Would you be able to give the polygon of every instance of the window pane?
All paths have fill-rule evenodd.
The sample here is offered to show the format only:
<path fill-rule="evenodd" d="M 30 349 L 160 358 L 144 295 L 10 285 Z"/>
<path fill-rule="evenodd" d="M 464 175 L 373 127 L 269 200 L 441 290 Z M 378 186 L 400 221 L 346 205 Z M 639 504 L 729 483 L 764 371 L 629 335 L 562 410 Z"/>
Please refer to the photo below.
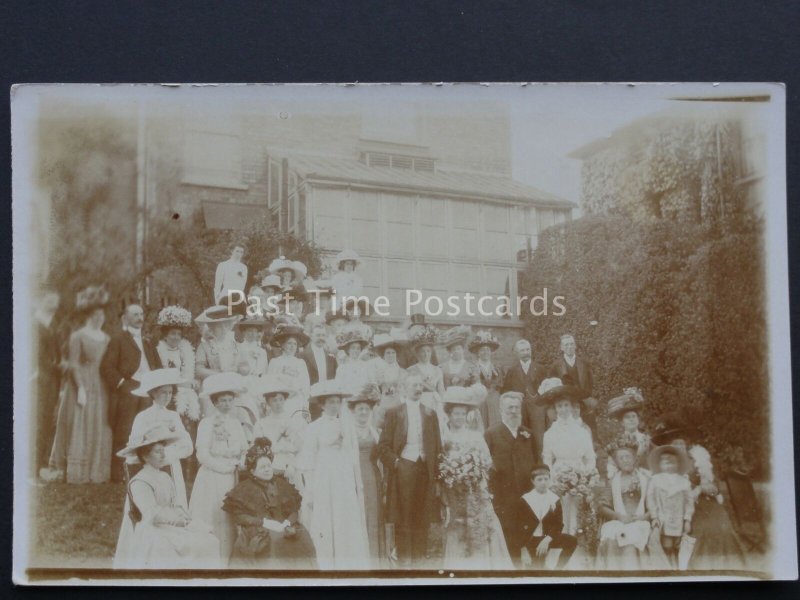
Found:
<path fill-rule="evenodd" d="M 314 189 L 314 198 L 315 212 L 317 215 L 338 217 L 343 217 L 344 213 L 345 203 L 347 199 L 347 190 L 338 189 L 314 188 Z"/>
<path fill-rule="evenodd" d="M 552 209 L 538 209 L 539 229 L 539 233 L 554 224 L 554 217 Z"/>
<path fill-rule="evenodd" d="M 474 203 L 457 201 L 452 201 L 451 204 L 453 227 L 461 229 L 473 230 L 477 230 L 478 216 L 478 205 Z"/>
<path fill-rule="evenodd" d="M 508 261 L 513 260 L 513 256 L 510 245 L 511 237 L 506 233 L 502 233 L 487 231 L 484 234 L 484 259 L 494 261 Z"/>
<path fill-rule="evenodd" d="M 412 256 L 414 252 L 413 241 L 413 232 L 411 224 L 387 223 L 386 239 L 387 245 L 387 251 L 390 256 Z"/>
<path fill-rule="evenodd" d="M 405 195 L 382 194 L 387 222 L 411 224 L 413 216 L 414 197 Z"/>
<path fill-rule="evenodd" d="M 376 221 L 370 221 L 355 219 L 351 223 L 352 247 L 359 252 L 365 252 L 375 254 L 382 254 L 381 239 L 381 231 L 380 224 Z"/>
<path fill-rule="evenodd" d="M 314 238 L 316 243 L 321 246 L 327 248 L 342 248 L 345 242 L 345 222 L 343 218 L 339 217 L 330 217 L 318 214 L 314 220 L 315 235 Z"/>
<path fill-rule="evenodd" d="M 357 218 L 365 220 L 377 221 L 379 214 L 379 199 L 378 194 L 358 191 L 351 191 L 350 200 L 350 208 L 352 218 Z"/>
<path fill-rule="evenodd" d="M 478 232 L 473 230 L 459 229 L 455 229 L 451 232 L 452 238 L 452 256 L 457 258 L 466 259 L 479 259 Z"/>
<path fill-rule="evenodd" d="M 484 205 L 483 208 L 483 215 L 486 231 L 499 232 L 508 233 L 509 229 L 508 222 L 508 207 L 504 206 Z"/>

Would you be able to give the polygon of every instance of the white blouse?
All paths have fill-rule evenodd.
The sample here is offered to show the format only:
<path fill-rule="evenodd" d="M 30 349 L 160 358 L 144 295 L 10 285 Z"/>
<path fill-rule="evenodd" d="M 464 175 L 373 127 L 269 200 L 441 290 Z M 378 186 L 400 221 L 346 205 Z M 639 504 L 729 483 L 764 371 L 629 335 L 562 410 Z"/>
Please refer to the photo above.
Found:
<path fill-rule="evenodd" d="M 565 466 L 590 470 L 596 467 L 596 458 L 590 434 L 579 422 L 573 419 L 557 419 L 544 434 L 542 455 L 544 463 L 552 469 L 561 466 Z"/>

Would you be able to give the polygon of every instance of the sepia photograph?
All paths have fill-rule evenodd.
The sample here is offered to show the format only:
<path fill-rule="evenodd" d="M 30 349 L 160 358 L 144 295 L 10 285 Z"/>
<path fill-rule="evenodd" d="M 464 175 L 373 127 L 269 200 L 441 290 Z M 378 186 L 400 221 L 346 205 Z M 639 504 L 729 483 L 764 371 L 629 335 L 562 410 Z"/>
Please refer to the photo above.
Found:
<path fill-rule="evenodd" d="M 321 585 L 578 582 L 707 579 L 773 580 L 797 578 L 786 224 L 785 88 L 768 83 L 444 84 L 25 84 L 12 87 L 14 359 L 14 579 L 19 584 Z"/>

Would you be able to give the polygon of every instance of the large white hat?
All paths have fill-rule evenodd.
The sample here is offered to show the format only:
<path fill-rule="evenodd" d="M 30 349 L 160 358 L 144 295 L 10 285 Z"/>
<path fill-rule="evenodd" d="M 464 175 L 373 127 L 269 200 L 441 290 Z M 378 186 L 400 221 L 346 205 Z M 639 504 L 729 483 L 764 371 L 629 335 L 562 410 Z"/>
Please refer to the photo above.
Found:
<path fill-rule="evenodd" d="M 161 422 L 154 424 L 139 437 L 130 440 L 125 448 L 117 452 L 117 456 L 124 457 L 134 455 L 137 449 L 146 446 L 160 442 L 166 445 L 177 441 L 180 437 L 177 433 L 169 429 L 167 425 Z"/>
<path fill-rule="evenodd" d="M 442 400 L 444 405 L 460 405 L 472 407 L 477 407 L 482 403 L 488 393 L 486 388 L 481 384 L 478 383 L 468 387 L 456 386 L 451 386 L 446 389 L 443 395 Z"/>
<path fill-rule="evenodd" d="M 357 252 L 351 249 L 345 249 L 337 254 L 336 261 L 337 266 L 341 266 L 341 263 L 345 261 L 353 261 L 357 264 L 361 263 L 361 259 Z"/>
<path fill-rule="evenodd" d="M 188 383 L 181 375 L 179 369 L 175 368 L 167 368 L 163 369 L 158 369 L 144 373 L 141 379 L 139 387 L 131 392 L 138 396 L 147 397 L 152 390 L 162 386 L 171 385 L 179 385 Z"/>
<path fill-rule="evenodd" d="M 273 287 L 280 290 L 282 286 L 281 281 L 279 276 L 275 274 L 270 274 L 262 279 L 260 285 L 262 288 Z"/>
<path fill-rule="evenodd" d="M 339 378 L 330 380 L 321 381 L 311 386 L 310 393 L 310 398 L 324 398 L 330 396 L 339 396 L 344 397 L 352 395 L 357 391 L 352 383 Z"/>
<path fill-rule="evenodd" d="M 295 386 L 292 381 L 285 377 L 278 375 L 265 375 L 261 377 L 260 384 L 258 388 L 258 393 L 264 396 L 277 393 L 291 394 L 295 390 Z"/>
<path fill-rule="evenodd" d="M 199 324 L 231 322 L 230 323 L 240 320 L 241 316 L 231 314 L 227 306 L 217 305 L 208 308 L 195 318 L 195 322 Z"/>
<path fill-rule="evenodd" d="M 245 383 L 243 379 L 239 374 L 230 372 L 222 372 L 213 374 L 204 379 L 200 396 L 207 398 L 214 394 L 226 392 L 240 393 L 246 389 Z"/>
<path fill-rule="evenodd" d="M 292 269 L 292 261 L 288 260 L 285 256 L 281 256 L 273 260 L 270 264 L 268 268 L 269 273 L 276 274 L 280 271 L 286 269 Z"/>

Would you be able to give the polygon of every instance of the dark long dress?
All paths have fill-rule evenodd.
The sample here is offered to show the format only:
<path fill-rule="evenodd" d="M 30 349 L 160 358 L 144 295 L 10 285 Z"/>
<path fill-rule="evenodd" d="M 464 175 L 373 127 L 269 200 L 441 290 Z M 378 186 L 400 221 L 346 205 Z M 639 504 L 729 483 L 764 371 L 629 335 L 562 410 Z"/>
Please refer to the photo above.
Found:
<path fill-rule="evenodd" d="M 301 499 L 296 489 L 281 475 L 276 474 L 271 480 L 265 481 L 248 476 L 226 495 L 222 509 L 232 515 L 237 529 L 237 537 L 230 563 L 231 568 L 294 570 L 311 570 L 317 568 L 314 546 L 308 532 L 297 520 Z M 292 536 L 287 536 L 283 533 L 268 531 L 262 526 L 264 518 L 279 521 L 289 520 L 297 532 Z"/>
<path fill-rule="evenodd" d="M 376 449 L 377 443 L 371 435 L 359 436 L 359 455 L 366 517 L 366 521 L 370 555 L 373 568 L 380 568 L 381 562 L 385 557 L 385 526 L 382 507 L 382 482 L 381 473 L 378 467 Z"/>

